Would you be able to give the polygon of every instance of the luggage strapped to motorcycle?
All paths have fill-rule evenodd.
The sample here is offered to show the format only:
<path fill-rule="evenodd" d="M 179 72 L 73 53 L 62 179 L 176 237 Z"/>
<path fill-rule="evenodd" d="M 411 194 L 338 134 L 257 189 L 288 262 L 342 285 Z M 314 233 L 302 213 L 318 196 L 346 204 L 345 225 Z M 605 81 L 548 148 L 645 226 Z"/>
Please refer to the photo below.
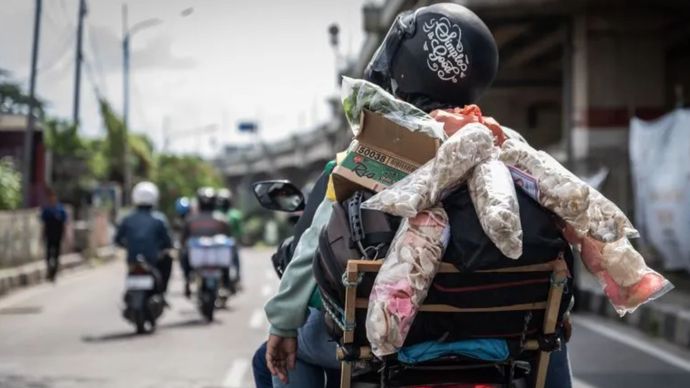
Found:
<path fill-rule="evenodd" d="M 544 388 L 548 364 L 551 351 L 560 349 L 560 336 L 557 329 L 562 297 L 570 273 L 565 261 L 560 257 L 547 263 L 480 271 L 491 273 L 516 273 L 537 271 L 542 272 L 551 271 L 550 284 L 545 300 L 532 303 L 493 307 L 460 308 L 442 304 L 424 304 L 419 308 L 419 312 L 442 313 L 468 313 L 498 311 L 526 311 L 525 328 L 531 318 L 531 311 L 544 310 L 544 319 L 541 333 L 529 336 L 524 331 L 519 344 L 519 351 L 538 351 L 534 388 Z M 366 329 L 355 327 L 355 310 L 368 308 L 368 298 L 357 298 L 357 288 L 364 273 L 377 273 L 381 267 L 383 260 L 368 260 L 354 259 L 348 261 L 343 283 L 346 289 L 345 304 L 344 311 L 336 312 L 342 314 L 343 321 L 334 318 L 344 332 L 337 354 L 341 364 L 341 388 L 351 388 L 353 362 L 369 360 L 373 357 L 369 346 L 355 346 L 355 331 Z M 445 262 L 440 265 L 438 273 L 461 273 L 455 266 Z M 333 316 L 340 315 L 328 308 L 338 305 L 324 299 L 328 314 Z M 385 386 L 387 373 L 386 360 L 384 360 L 381 385 Z M 511 369 L 511 379 L 513 369 L 517 364 L 512 360 L 505 364 Z"/>

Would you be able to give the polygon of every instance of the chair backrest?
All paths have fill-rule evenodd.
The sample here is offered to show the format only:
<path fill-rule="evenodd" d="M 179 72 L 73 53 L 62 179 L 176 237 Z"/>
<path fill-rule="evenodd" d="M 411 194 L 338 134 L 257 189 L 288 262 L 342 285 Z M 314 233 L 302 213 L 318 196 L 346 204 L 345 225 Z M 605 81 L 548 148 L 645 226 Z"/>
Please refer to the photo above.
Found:
<path fill-rule="evenodd" d="M 530 327 L 537 327 L 535 331 L 525 329 L 507 337 L 518 336 L 522 350 L 528 351 L 539 351 L 536 375 L 536 388 L 544 387 L 550 349 L 544 349 L 552 339 L 556 330 L 562 311 L 561 305 L 564 289 L 569 276 L 569 271 L 565 260 L 559 258 L 546 263 L 518 267 L 462 273 L 454 266 L 443 262 L 439 269 L 437 278 L 448 275 L 457 276 L 507 275 L 519 277 L 509 286 L 518 286 L 533 287 L 542 282 L 542 277 L 534 274 L 548 274 L 547 281 L 543 286 L 543 290 L 531 296 L 531 301 L 524 303 L 508 303 L 489 306 L 466 306 L 460 307 L 451 303 L 438 303 L 428 298 L 419 309 L 420 314 L 451 314 L 455 316 L 467 316 L 476 318 L 478 314 L 486 314 L 519 313 L 537 317 Z M 369 347 L 361 342 L 362 334 L 365 330 L 365 322 L 360 317 L 366 317 L 366 310 L 368 306 L 368 297 L 357 291 L 366 274 L 377 274 L 383 261 L 359 260 L 349 260 L 345 274 L 345 307 L 342 313 L 343 322 L 339 325 L 343 332 L 339 357 L 344 360 L 364 359 L 372 356 Z M 340 387 L 349 387 L 349 376 L 352 367 L 348 361 L 343 361 L 343 374 Z M 482 286 L 465 286 L 465 291 L 491 291 L 493 286 L 489 283 Z M 434 319 L 435 323 L 444 319 Z M 517 324 L 525 325 L 524 321 Z M 527 278 L 520 279 L 521 275 Z"/>

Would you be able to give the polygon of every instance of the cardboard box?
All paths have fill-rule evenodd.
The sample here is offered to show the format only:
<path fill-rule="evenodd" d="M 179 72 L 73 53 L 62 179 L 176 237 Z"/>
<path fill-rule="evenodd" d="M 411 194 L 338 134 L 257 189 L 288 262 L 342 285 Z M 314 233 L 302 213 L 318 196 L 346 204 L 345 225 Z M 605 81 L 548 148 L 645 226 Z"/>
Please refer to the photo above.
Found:
<path fill-rule="evenodd" d="M 340 201 L 348 198 L 357 190 L 363 188 L 378 192 L 386 188 L 400 180 L 434 157 L 441 141 L 419 132 L 414 132 L 391 121 L 380 114 L 364 110 L 362 117 L 361 130 L 351 144 L 343 161 L 333 170 L 332 177 L 336 198 Z"/>

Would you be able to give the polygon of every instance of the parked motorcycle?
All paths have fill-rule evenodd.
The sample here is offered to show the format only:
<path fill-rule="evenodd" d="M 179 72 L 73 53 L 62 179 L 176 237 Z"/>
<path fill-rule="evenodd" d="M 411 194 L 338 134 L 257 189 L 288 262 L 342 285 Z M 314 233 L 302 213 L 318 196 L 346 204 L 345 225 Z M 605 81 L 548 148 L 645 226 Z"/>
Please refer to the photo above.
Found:
<path fill-rule="evenodd" d="M 134 264 L 130 265 L 126 279 L 124 300 L 125 306 L 123 313 L 124 318 L 135 325 L 137 334 L 144 334 L 147 330 L 147 324 L 149 331 L 154 331 L 157 319 L 162 315 L 164 307 L 164 301 L 162 296 L 157 290 L 159 280 L 155 271 L 145 260 L 142 256 L 138 256 L 137 260 Z"/>
<path fill-rule="evenodd" d="M 189 239 L 188 244 L 189 263 L 193 270 L 194 280 L 196 284 L 197 304 L 200 312 L 207 322 L 212 322 L 217 305 L 224 305 L 229 295 L 221 291 L 224 284 L 224 275 L 229 269 L 230 275 L 230 289 L 236 280 L 236 271 L 232 264 L 232 255 L 236 252 L 234 239 L 225 235 L 218 235 L 211 237 L 195 237 Z"/>

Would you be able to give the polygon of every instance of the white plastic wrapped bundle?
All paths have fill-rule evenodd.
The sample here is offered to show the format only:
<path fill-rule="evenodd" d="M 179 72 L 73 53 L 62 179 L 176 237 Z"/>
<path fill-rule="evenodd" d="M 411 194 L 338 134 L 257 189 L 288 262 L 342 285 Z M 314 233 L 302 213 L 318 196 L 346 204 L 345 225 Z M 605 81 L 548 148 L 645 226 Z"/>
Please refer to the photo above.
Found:
<path fill-rule="evenodd" d="M 564 231 L 564 235 L 572 245 L 580 248 L 580 256 L 586 269 L 596 277 L 602 289 L 619 316 L 634 312 L 640 305 L 660 297 L 672 289 L 673 285 L 664 277 L 646 265 L 644 259 L 634 248 L 628 239 L 624 237 L 614 242 L 604 243 L 588 236 L 580 237 L 568 225 Z"/>
<path fill-rule="evenodd" d="M 466 180 L 471 169 L 481 162 L 495 156 L 498 150 L 493 144 L 493 137 L 491 132 L 486 126 L 476 123 L 467 125 L 453 135 L 441 145 L 435 158 L 387 189 L 382 191 L 363 203 L 364 208 L 383 211 L 393 215 L 405 217 L 412 217 L 422 210 L 432 206 L 442 199 L 443 195 Z"/>
<path fill-rule="evenodd" d="M 416 215 L 420 209 L 430 206 L 431 198 L 430 199 L 431 184 L 433 180 L 432 172 L 433 166 L 433 159 L 390 187 L 380 192 L 362 204 L 363 208 L 379 210 L 395 215 L 403 217 L 412 217 Z"/>
<path fill-rule="evenodd" d="M 473 170 L 468 182 L 469 192 L 480 222 L 484 231 L 489 238 L 504 255 L 513 259 L 518 259 L 522 254 L 522 228 L 520 220 L 520 212 L 514 185 L 511 175 L 507 167 L 501 162 L 497 160 L 490 160 L 477 165 Z"/>
<path fill-rule="evenodd" d="M 434 207 L 423 211 L 414 217 L 403 220 L 374 283 L 370 296 L 366 323 L 367 337 L 372 346 L 372 352 L 379 357 L 395 353 L 402 347 L 419 308 L 424 300 L 436 274 L 449 238 L 449 222 L 446 212 L 440 207 Z"/>
<path fill-rule="evenodd" d="M 572 225 L 579 234 L 585 234 L 589 229 L 587 213 L 590 203 L 590 187 L 566 169 L 550 156 L 544 152 L 536 150 L 527 144 L 513 139 L 508 139 L 503 143 L 500 158 L 506 165 L 513 166 L 530 174 L 536 179 L 539 190 L 538 201 L 541 205 L 552 211 Z"/>
<path fill-rule="evenodd" d="M 590 187 L 590 204 L 588 208 L 587 215 L 589 226 L 589 235 L 598 240 L 604 242 L 611 242 L 619 240 L 624 237 L 631 238 L 635 238 L 639 237 L 639 233 L 634 227 L 627 217 L 613 202 L 609 200 L 596 190 Z"/>
<path fill-rule="evenodd" d="M 440 147 L 434 162 L 432 173 L 434 179 L 432 183 L 431 196 L 433 203 L 442 199 L 443 195 L 463 182 L 468 178 L 468 174 L 473 167 L 485 160 L 489 159 L 497 154 L 498 150 L 494 145 L 493 135 L 489 128 L 479 123 L 471 123 L 466 125 L 452 136 Z"/>
<path fill-rule="evenodd" d="M 641 280 L 642 278 L 649 270 L 643 258 L 633 247 L 627 238 L 623 238 L 615 242 L 604 244 L 601 252 L 603 261 L 602 266 L 609 274 L 616 284 L 625 287 L 631 286 Z"/>

